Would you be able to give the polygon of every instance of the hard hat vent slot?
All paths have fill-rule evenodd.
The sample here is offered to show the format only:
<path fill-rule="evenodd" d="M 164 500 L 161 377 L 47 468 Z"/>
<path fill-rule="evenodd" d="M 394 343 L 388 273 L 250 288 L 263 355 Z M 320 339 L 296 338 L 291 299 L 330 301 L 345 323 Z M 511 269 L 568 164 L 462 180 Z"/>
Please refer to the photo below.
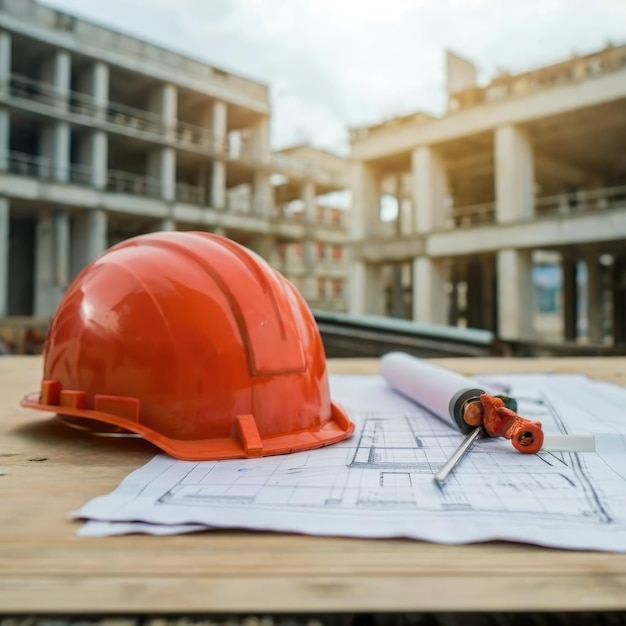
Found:
<path fill-rule="evenodd" d="M 130 420 L 135 422 L 139 422 L 140 401 L 136 398 L 107 395 L 96 395 L 94 398 L 94 409 L 99 412 L 116 416 Z"/>

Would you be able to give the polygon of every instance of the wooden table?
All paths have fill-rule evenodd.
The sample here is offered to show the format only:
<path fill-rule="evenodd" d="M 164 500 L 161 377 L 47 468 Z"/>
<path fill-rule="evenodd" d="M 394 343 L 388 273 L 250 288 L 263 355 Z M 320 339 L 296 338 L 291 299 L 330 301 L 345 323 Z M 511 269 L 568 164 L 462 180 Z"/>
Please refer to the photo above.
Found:
<path fill-rule="evenodd" d="M 626 610 L 626 555 L 562 551 L 505 543 L 459 546 L 444 546 L 405 540 L 357 540 L 246 532 L 217 531 L 170 537 L 132 536 L 82 539 L 74 534 L 79 524 L 68 515 L 93 497 L 111 491 L 123 477 L 155 455 L 155 449 L 140 440 L 115 441 L 90 437 L 69 429 L 50 416 L 18 407 L 20 398 L 39 386 L 41 362 L 38 357 L 1 357 L 0 366 L 0 613 L 80 613 L 101 614 L 222 612 L 243 613 L 325 612 L 554 611 Z M 532 371 L 579 372 L 623 385 L 626 380 L 626 358 L 514 360 L 482 359 L 443 359 L 437 361 L 468 375 L 491 372 Z M 330 361 L 331 372 L 376 372 L 376 361 Z"/>

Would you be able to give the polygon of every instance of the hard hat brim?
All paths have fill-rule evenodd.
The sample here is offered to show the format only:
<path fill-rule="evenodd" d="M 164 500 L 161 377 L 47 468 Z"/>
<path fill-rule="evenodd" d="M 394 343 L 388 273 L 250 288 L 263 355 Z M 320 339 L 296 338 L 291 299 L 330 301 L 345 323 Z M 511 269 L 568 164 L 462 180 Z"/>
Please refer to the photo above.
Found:
<path fill-rule="evenodd" d="M 26 408 L 46 411 L 60 415 L 86 419 L 105 423 L 135 434 L 150 442 L 171 456 L 181 460 L 196 461 L 247 458 L 276 455 L 313 449 L 333 444 L 351 436 L 355 427 L 343 408 L 338 403 L 331 403 L 331 418 L 323 423 L 317 428 L 277 435 L 261 437 L 256 429 L 253 416 L 238 416 L 232 437 L 201 440 L 189 440 L 173 439 L 155 431 L 138 422 L 130 422 L 128 419 L 100 411 L 40 403 L 41 397 L 39 392 L 34 392 L 23 398 L 20 405 Z"/>

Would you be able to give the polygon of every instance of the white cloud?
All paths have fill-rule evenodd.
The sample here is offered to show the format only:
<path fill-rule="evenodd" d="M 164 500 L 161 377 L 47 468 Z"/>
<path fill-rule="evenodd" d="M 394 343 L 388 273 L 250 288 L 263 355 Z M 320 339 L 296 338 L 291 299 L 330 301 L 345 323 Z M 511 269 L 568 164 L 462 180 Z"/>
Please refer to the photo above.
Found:
<path fill-rule="evenodd" d="M 318 147 L 345 147 L 346 127 L 376 122 L 381 119 L 419 109 L 435 112 L 442 111 L 444 100 L 444 48 L 448 47 L 476 62 L 483 80 L 487 80 L 499 67 L 521 71 L 559 60 L 575 52 L 582 53 L 603 47 L 608 40 L 626 43 L 626 1 L 614 0 L 356 0 L 136 0 L 44 0 L 50 4 L 200 58 L 217 66 L 270 84 L 273 110 L 273 142 L 279 147 L 308 139 Z"/>

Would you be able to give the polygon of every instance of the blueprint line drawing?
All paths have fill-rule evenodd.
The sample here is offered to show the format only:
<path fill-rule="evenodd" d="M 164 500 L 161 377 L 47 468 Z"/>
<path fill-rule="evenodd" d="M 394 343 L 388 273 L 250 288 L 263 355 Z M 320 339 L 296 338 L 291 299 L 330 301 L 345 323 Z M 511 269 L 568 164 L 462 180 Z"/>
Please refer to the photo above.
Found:
<path fill-rule="evenodd" d="M 368 508 L 430 512 L 487 513 L 495 511 L 520 517 L 571 521 L 575 519 L 608 523 L 611 517 L 597 486 L 591 479 L 581 453 L 540 452 L 536 456 L 516 453 L 507 442 L 500 440 L 482 440 L 468 456 L 459 469 L 439 491 L 424 490 L 437 470 L 457 447 L 460 435 L 443 422 L 425 419 L 419 406 L 411 406 L 411 412 L 387 417 L 348 408 L 357 425 L 357 433 L 349 443 L 322 451 L 310 451 L 284 457 L 268 457 L 256 463 L 253 470 L 245 461 L 229 461 L 218 463 L 198 463 L 191 471 L 159 498 L 159 504 L 169 506 L 225 506 L 250 508 L 263 507 L 334 508 L 360 515 Z M 559 432 L 568 432 L 562 417 L 546 398 L 539 396 L 528 401 L 520 400 L 520 413 L 527 407 L 533 418 L 552 425 Z"/>
<path fill-rule="evenodd" d="M 116 492 L 88 503 L 77 515 L 109 522 L 140 522 L 156 524 L 205 524 L 210 527 L 256 528 L 298 532 L 376 537 L 403 536 L 450 543 L 504 539 L 565 547 L 576 547 L 626 551 L 626 473 L 621 468 L 626 450 L 626 427 L 618 404 L 612 410 L 603 405 L 602 422 L 593 420 L 587 404 L 569 400 L 571 383 L 575 383 L 579 393 L 607 395 L 607 389 L 577 379 L 509 378 L 522 415 L 542 422 L 545 432 L 566 434 L 580 431 L 580 427 L 596 426 L 609 445 L 604 453 L 544 452 L 527 455 L 517 452 L 506 439 L 480 439 L 442 488 L 432 478 L 464 436 L 414 403 L 393 391 L 380 377 L 335 377 L 334 397 L 339 399 L 357 426 L 353 437 L 328 447 L 279 456 L 250 459 L 199 462 L 177 461 L 162 455 L 125 479 Z M 626 399 L 626 390 L 609 390 L 619 400 Z"/>

